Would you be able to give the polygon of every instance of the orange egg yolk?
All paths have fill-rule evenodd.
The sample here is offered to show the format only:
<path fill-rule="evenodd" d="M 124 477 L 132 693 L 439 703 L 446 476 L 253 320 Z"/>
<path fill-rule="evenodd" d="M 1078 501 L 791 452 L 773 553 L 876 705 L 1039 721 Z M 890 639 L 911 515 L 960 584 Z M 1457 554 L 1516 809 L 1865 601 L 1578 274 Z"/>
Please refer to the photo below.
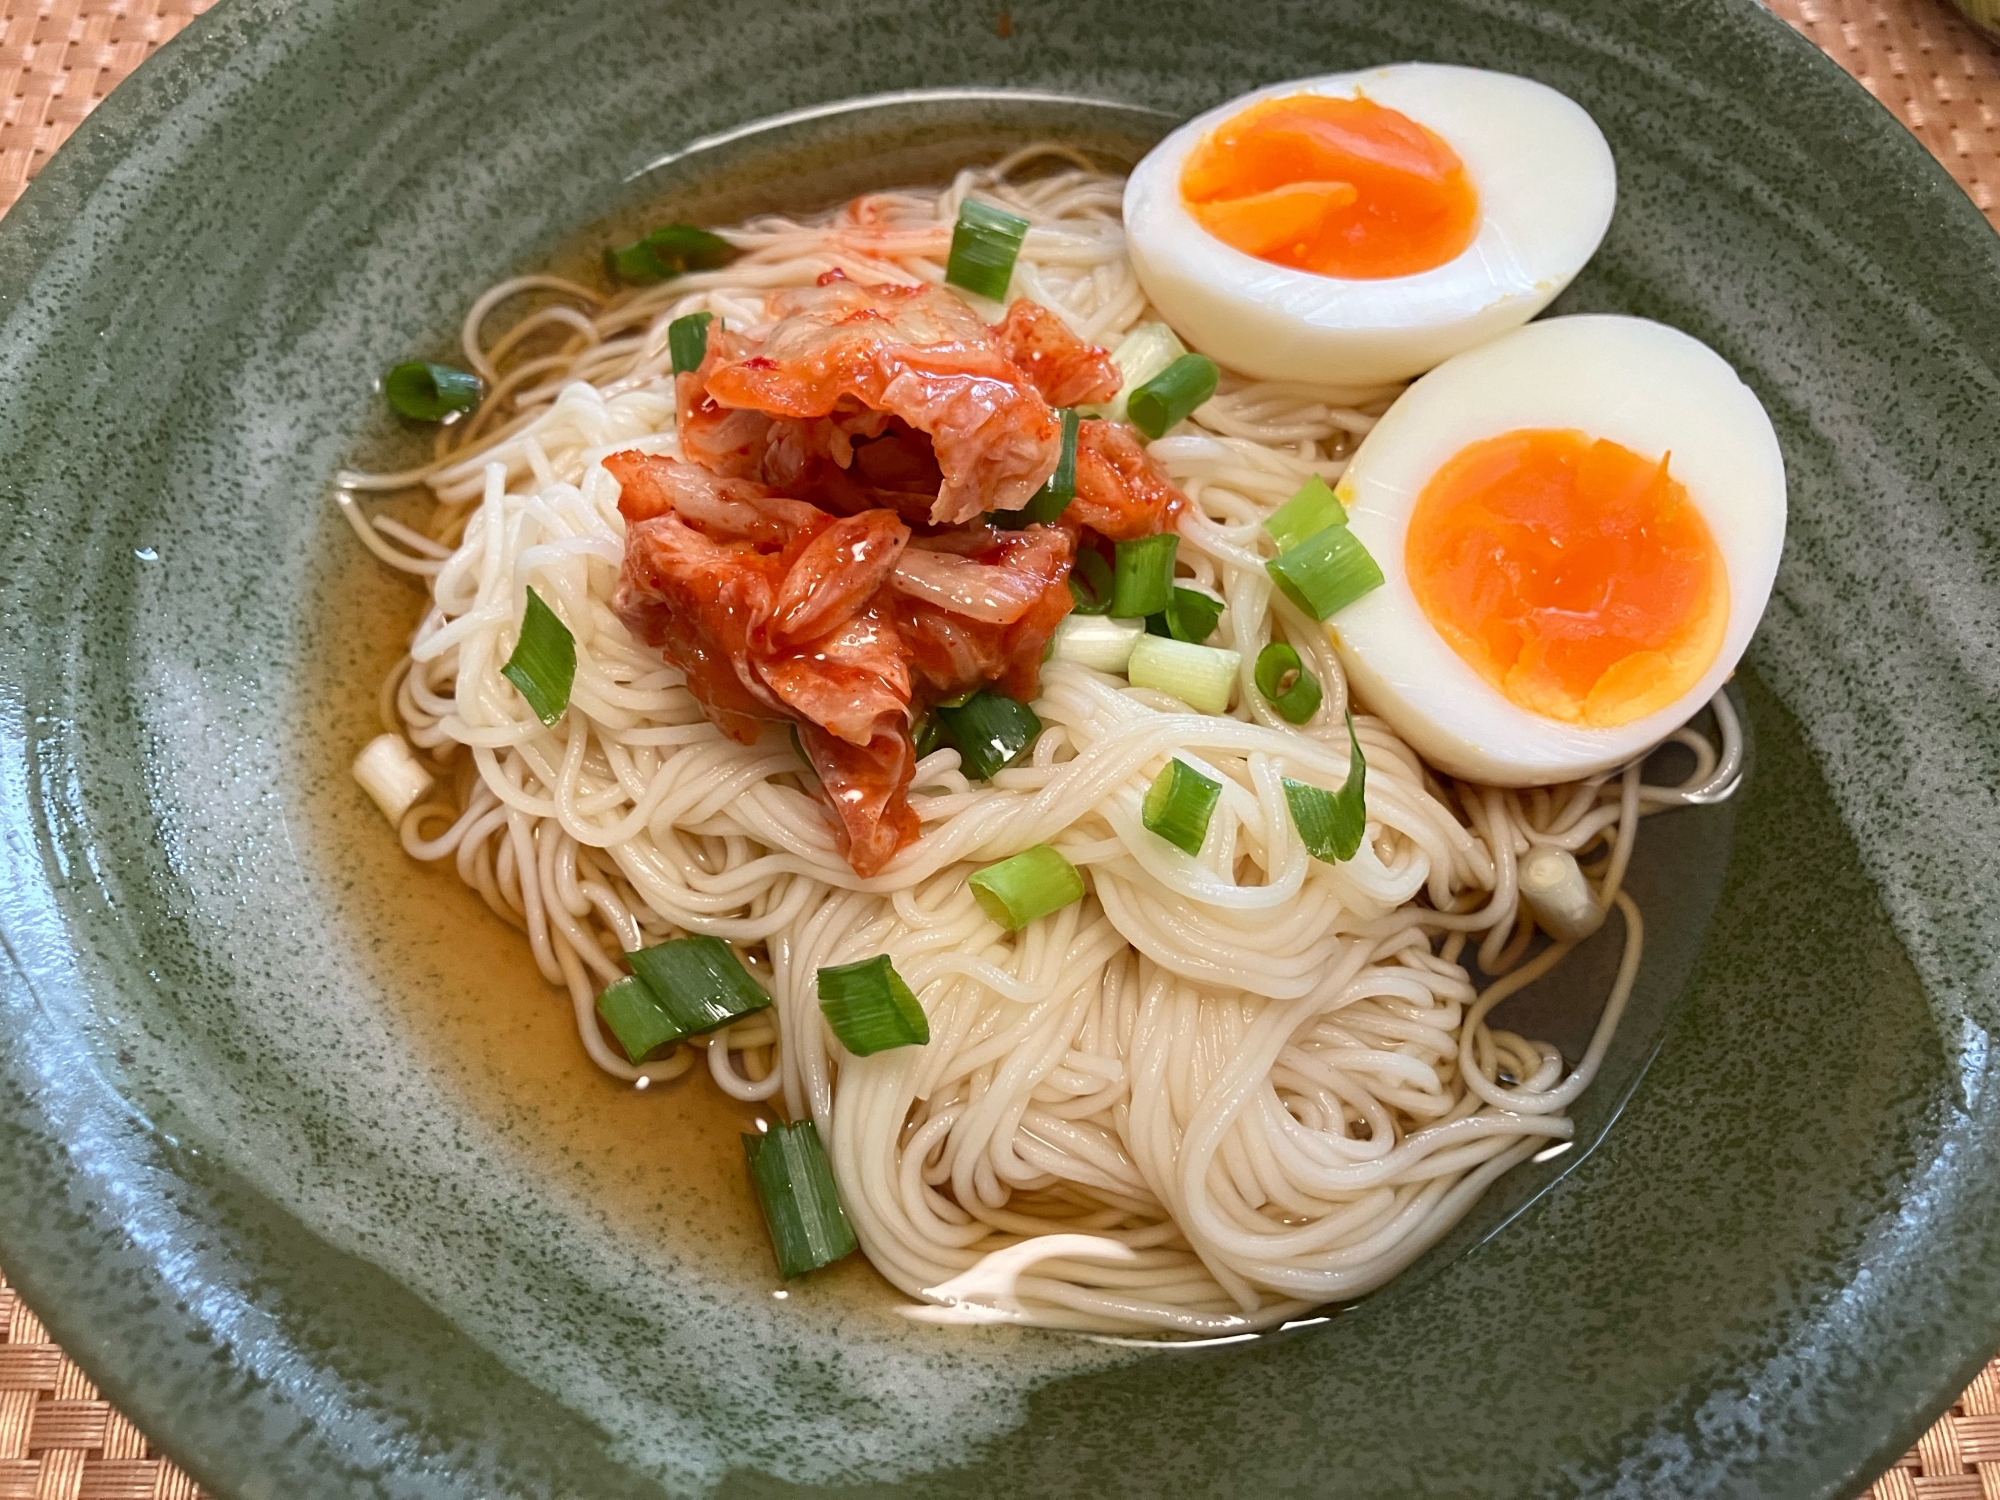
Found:
<path fill-rule="evenodd" d="M 1427 619 L 1466 662 L 1517 706 L 1566 723 L 1599 729 L 1628 723 L 1666 706 L 1690 690 L 1715 661 L 1730 614 L 1726 568 L 1709 526 L 1669 469 L 1670 455 L 1651 461 L 1614 442 L 1570 430 L 1523 429 L 1473 443 L 1449 459 L 1427 483 L 1411 516 L 1405 547 L 1406 576 Z"/>
<path fill-rule="evenodd" d="M 1403 114 L 1367 99 L 1303 94 L 1257 102 L 1216 128 L 1195 147 L 1184 165 L 1179 189 L 1191 215 L 1216 238 L 1259 259 L 1332 277 L 1376 279 L 1410 275 L 1443 265 L 1461 253 L 1477 234 L 1478 196 L 1457 154 L 1440 136 Z"/>

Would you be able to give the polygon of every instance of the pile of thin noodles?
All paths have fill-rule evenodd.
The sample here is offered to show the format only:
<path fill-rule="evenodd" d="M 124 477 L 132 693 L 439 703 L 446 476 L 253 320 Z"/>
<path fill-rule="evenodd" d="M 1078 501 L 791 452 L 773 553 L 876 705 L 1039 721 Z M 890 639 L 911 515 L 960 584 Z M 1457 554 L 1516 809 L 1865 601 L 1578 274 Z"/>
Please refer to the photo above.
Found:
<path fill-rule="evenodd" d="M 923 836 L 873 880 L 854 875 L 783 725 L 746 748 L 711 727 L 677 671 L 630 637 L 609 606 L 624 547 L 617 488 L 599 461 L 618 448 L 676 452 L 668 321 L 704 307 L 735 328 L 756 329 L 772 289 L 805 286 L 833 267 L 861 281 L 941 281 L 958 202 L 970 191 L 1031 220 L 1014 287 L 1108 347 L 1149 310 L 1123 250 L 1120 180 L 1046 147 L 958 177 L 946 191 L 879 193 L 811 221 L 761 217 L 727 233 L 746 253 L 734 264 L 614 298 L 547 275 L 496 285 L 467 314 L 464 355 L 490 387 L 476 418 L 441 433 L 435 462 L 402 475 L 340 475 L 339 503 L 370 550 L 430 585 L 409 652 L 382 689 L 382 718 L 435 764 L 440 791 L 401 820 L 402 845 L 418 860 L 446 861 L 526 938 L 540 972 L 570 995 L 582 1044 L 605 1071 L 647 1087 L 704 1064 L 722 1090 L 815 1119 L 865 1254 L 932 1321 L 1014 1321 L 1114 1334 L 1238 1335 L 1382 1285 L 1448 1229 L 1500 1174 L 1571 1133 L 1565 1111 L 1593 1077 L 1629 993 L 1641 950 L 1640 914 L 1619 888 L 1644 811 L 1727 795 L 1741 756 L 1733 719 L 1718 699 L 1721 746 L 1683 730 L 1697 766 L 1685 787 L 1645 786 L 1638 770 L 1525 792 L 1442 781 L 1377 719 L 1356 716 L 1367 767 L 1368 834 L 1356 858 L 1336 866 L 1308 857 L 1288 815 L 1283 775 L 1337 788 L 1347 773 L 1344 678 L 1323 629 L 1274 593 L 1256 544 L 1260 520 L 1315 473 L 1331 482 L 1393 392 L 1225 379 L 1189 425 L 1149 449 L 1194 502 L 1180 526 L 1183 574 L 1228 601 L 1213 643 L 1240 651 L 1245 675 L 1233 717 L 1212 717 L 1072 664 L 1050 662 L 1036 707 L 1047 727 L 1022 764 L 974 785 L 947 748 L 919 764 L 912 795 Z M 1624 930 L 1624 958 L 1590 1047 L 1573 1069 L 1553 1048 L 1486 1025 L 1490 1007 L 1561 960 L 1517 896 L 1516 863 L 1536 844 L 1575 851 Z M 627 951 L 690 931 L 734 942 L 777 1001 L 770 1010 L 635 1069 L 606 1043 L 593 1004 Z M 932 1040 L 857 1060 L 834 1043 L 816 1007 L 816 969 L 886 952 L 922 1000 Z M 1012 936 L 987 921 L 966 884 L 972 869 L 1046 841 L 1087 872 L 1092 895 Z M 579 660 L 568 715 L 544 727 L 502 674 L 531 583 L 574 630 Z M 1224 786 L 1205 855 L 1191 859 L 1142 828 L 1142 794 L 1174 754 Z M 1304 729 L 1280 721 L 1249 680 L 1261 646 L 1289 640 L 1327 689 L 1323 709 Z M 363 510 L 363 495 L 424 487 L 436 498 L 424 530 Z M 502 303 L 533 309 L 489 343 L 486 324 Z M 1457 961 L 1469 945 L 1492 983 L 1480 994 Z"/>

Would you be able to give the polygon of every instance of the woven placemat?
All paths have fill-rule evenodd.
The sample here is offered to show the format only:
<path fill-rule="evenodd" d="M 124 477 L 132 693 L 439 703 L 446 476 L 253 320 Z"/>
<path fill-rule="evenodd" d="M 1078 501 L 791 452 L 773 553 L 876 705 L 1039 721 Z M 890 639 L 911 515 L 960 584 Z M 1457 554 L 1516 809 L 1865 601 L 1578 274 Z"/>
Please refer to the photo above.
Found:
<path fill-rule="evenodd" d="M 1941 160 L 1990 219 L 2000 226 L 2000 50 L 1941 0 L 1769 0 L 1770 7 L 1845 66 Z M 196 1500 L 202 1493 L 97 1392 L 0 1276 L 0 1500 Z M 120 80 L 214 0 L 0 0 L 0 213 L 12 204 L 46 158 Z M 1868 1492 L 1872 1500 L 2000 1500 L 2000 1359 L 1984 1369 L 1948 1414 Z"/>

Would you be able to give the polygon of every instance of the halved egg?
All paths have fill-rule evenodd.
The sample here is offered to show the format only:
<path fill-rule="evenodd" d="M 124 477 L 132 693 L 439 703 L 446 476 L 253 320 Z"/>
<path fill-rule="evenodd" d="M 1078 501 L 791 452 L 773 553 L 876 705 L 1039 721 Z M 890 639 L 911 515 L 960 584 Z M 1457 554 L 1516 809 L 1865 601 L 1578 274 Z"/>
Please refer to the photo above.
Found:
<path fill-rule="evenodd" d="M 1141 283 L 1160 314 L 1192 345 L 1244 374 L 1266 379 L 1362 385 L 1404 380 L 1530 319 L 1567 285 L 1601 242 L 1616 203 L 1615 169 L 1609 149 L 1589 114 L 1562 94 L 1525 78 L 1458 66 L 1404 64 L 1268 86 L 1204 114 L 1163 139 L 1129 177 L 1123 206 L 1129 251 Z"/>
<path fill-rule="evenodd" d="M 1502 785 L 1549 784 L 1609 769 L 1640 753 L 1692 717 L 1736 667 L 1767 602 L 1785 537 L 1786 483 L 1778 443 L 1762 404 L 1722 358 L 1694 338 L 1659 323 L 1622 316 L 1570 316 L 1536 322 L 1441 364 L 1403 394 L 1365 439 L 1334 491 L 1347 507 L 1350 527 L 1380 565 L 1386 583 L 1336 615 L 1328 627 L 1358 696 L 1435 766 L 1456 776 Z"/>

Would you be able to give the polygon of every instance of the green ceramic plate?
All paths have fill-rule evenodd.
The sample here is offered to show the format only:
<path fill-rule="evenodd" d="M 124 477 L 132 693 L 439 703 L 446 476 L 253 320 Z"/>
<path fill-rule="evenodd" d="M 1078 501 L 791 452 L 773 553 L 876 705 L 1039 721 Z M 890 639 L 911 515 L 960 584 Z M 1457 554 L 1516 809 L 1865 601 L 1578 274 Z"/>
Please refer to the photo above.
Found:
<path fill-rule="evenodd" d="M 1906 1444 L 2000 1339 L 2000 916 L 2000 242 L 1922 149 L 1829 63 L 1747 0 L 1330 0 L 1146 6 L 1015 0 L 1006 37 L 998 4 L 638 0 L 226 0 L 95 113 L 0 230 L 0 1262 L 110 1397 L 227 1497 L 739 1495 L 1828 1495 L 1854 1489 Z M 1748 791 L 1728 813 L 1660 819 L 1643 880 L 1662 938 L 1614 1069 L 1581 1122 L 1595 1145 L 1517 1181 L 1402 1285 L 1325 1324 L 1230 1348 L 1145 1356 L 1057 1337 L 912 1330 L 858 1262 L 776 1297 L 723 1112 L 694 1089 L 643 1097 L 594 1076 L 512 939 L 444 876 L 408 865 L 343 772 L 415 599 L 365 561 L 329 509 L 325 478 L 343 460 L 393 449 L 367 385 L 396 356 L 445 345 L 470 294 L 666 197 L 715 215 L 925 175 L 1038 129 L 1117 155 L 1194 110 L 1271 79 L 1413 57 L 1500 67 L 1549 81 L 1592 111 L 1618 155 L 1622 201 L 1608 241 L 1563 306 L 1665 318 L 1717 346 L 1759 391 L 1778 425 L 1794 490 L 1790 548 L 1741 688 L 1758 747 Z"/>

